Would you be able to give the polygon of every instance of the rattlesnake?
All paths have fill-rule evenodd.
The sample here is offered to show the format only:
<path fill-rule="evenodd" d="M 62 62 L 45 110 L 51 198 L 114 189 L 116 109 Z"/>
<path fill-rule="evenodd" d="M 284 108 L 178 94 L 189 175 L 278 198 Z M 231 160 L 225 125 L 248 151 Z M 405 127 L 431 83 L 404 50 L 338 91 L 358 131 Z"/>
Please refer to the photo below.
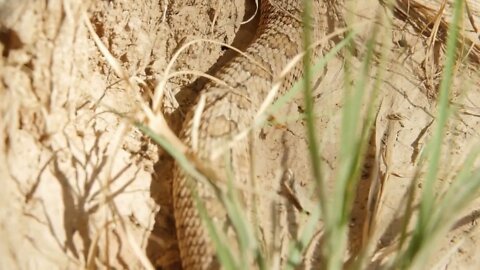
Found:
<path fill-rule="evenodd" d="M 236 142 L 224 155 L 212 160 L 212 152 L 222 147 L 237 134 L 251 126 L 255 114 L 277 78 L 288 62 L 302 51 L 302 45 L 301 0 L 261 0 L 261 17 L 256 36 L 253 42 L 246 50 L 246 56 L 239 55 L 219 70 L 214 76 L 225 82 L 228 86 L 213 82 L 207 83 L 203 89 L 197 103 L 202 99 L 204 105 L 196 105 L 187 113 L 180 137 L 197 158 L 215 166 L 215 172 L 226 181 L 230 165 L 234 182 L 250 187 L 251 158 L 248 140 L 244 139 Z M 183 269 L 217 269 L 219 265 L 211 239 L 200 217 L 191 188 L 195 188 L 208 213 L 218 228 L 226 229 L 227 235 L 232 235 L 233 230 L 229 224 L 226 212 L 210 187 L 187 176 L 177 164 L 174 169 L 173 184 L 174 213 L 178 240 Z M 282 81 L 282 89 L 289 88 L 302 74 L 301 64 L 297 64 Z M 201 119 L 197 128 L 194 124 L 194 117 L 200 109 Z M 232 238 L 232 250 L 237 249 L 236 238 Z M 252 207 L 244 199 L 246 209 Z M 320 0 L 315 0 L 315 7 L 318 8 Z M 318 33 L 316 29 L 314 37 L 318 39 Z"/>

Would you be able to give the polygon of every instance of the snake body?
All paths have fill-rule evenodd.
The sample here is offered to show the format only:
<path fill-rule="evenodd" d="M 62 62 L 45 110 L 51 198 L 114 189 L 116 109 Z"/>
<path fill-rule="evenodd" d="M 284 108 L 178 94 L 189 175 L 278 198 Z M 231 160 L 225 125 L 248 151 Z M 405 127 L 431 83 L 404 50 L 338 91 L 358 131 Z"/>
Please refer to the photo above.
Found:
<path fill-rule="evenodd" d="M 218 71 L 215 76 L 225 82 L 227 86 L 212 81 L 205 85 L 197 102 L 202 98 L 205 102 L 200 111 L 201 117 L 198 127 L 194 127 L 194 116 L 200 105 L 195 105 L 187 114 L 181 132 L 180 137 L 198 159 L 215 165 L 215 171 L 226 181 L 229 169 L 234 181 L 245 186 L 250 186 L 251 159 L 248 140 L 244 139 L 237 142 L 222 156 L 212 160 L 213 151 L 222 147 L 237 134 L 251 126 L 253 118 L 261 103 L 266 97 L 274 82 L 290 60 L 302 51 L 301 0 L 261 0 L 261 16 L 255 39 L 245 52 L 249 57 L 238 55 Z M 232 235 L 233 230 L 223 206 L 219 201 L 210 187 L 189 177 L 179 166 L 175 165 L 172 185 L 174 212 L 178 242 L 183 268 L 187 270 L 194 269 L 216 269 L 220 268 L 211 239 L 197 209 L 192 191 L 194 187 L 208 214 L 218 228 L 223 229 L 227 235 Z M 283 80 L 283 89 L 288 88 L 302 75 L 301 65 L 296 65 Z M 232 249 L 237 249 L 236 238 L 232 237 Z M 249 209 L 249 199 L 244 200 L 245 208 Z M 195 128 L 198 132 L 191 132 Z"/>

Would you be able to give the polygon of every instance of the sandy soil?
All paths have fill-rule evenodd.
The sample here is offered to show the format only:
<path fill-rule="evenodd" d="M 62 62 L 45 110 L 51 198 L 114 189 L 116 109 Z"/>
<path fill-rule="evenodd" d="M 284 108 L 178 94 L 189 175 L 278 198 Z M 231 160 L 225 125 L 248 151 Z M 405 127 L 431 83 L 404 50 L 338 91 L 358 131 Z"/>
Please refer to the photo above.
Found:
<path fill-rule="evenodd" d="M 98 268 L 141 269 L 152 266 L 162 269 L 178 269 L 179 263 L 171 205 L 170 187 L 172 159 L 126 120 L 139 116 L 139 104 L 150 102 L 155 87 L 169 62 L 174 60 L 173 69 L 177 71 L 200 71 L 212 74 L 234 54 L 219 44 L 200 42 L 186 48 L 175 60 L 171 58 L 184 45 L 196 39 L 211 39 L 244 48 L 254 36 L 256 21 L 242 25 L 253 13 L 252 7 L 241 0 L 225 1 L 178 0 L 172 1 L 93 1 L 89 5 L 75 0 L 42 2 L 22 0 L 16 2 L 0 1 L 0 157 L 0 239 L 0 269 L 57 269 Z M 418 158 L 432 132 L 443 53 L 440 41 L 429 47 L 428 38 L 399 16 L 395 18 L 391 38 L 386 40 L 389 51 L 379 93 L 381 102 L 370 147 L 365 175 L 360 183 L 351 221 L 350 249 L 353 253 L 360 245 L 367 212 L 366 200 L 372 177 L 372 164 L 376 164 L 384 182 L 384 189 L 376 222 L 375 238 L 383 254 L 373 266 L 389 255 L 388 249 L 399 232 L 406 192 L 417 170 Z M 287 169 L 292 173 L 288 183 L 306 209 L 317 199 L 309 192 L 311 181 L 304 121 L 301 117 L 303 102 L 300 96 L 263 128 L 257 142 L 257 154 L 263 162 L 258 172 L 259 178 L 280 179 Z M 480 77 L 474 65 L 461 66 L 452 88 L 451 101 L 456 109 L 448 126 L 443 161 L 450 165 L 440 169 L 440 182 L 448 182 L 461 165 L 468 151 L 479 140 L 480 112 Z M 329 63 L 315 91 L 317 125 L 326 179 L 334 179 L 338 163 L 341 111 L 343 105 L 344 57 L 338 56 Z M 477 269 L 480 265 L 478 224 L 480 199 L 464 212 L 443 241 L 429 264 L 431 269 Z M 192 74 L 174 77 L 168 82 L 162 111 L 173 130 L 178 133 L 185 111 L 189 108 L 205 81 Z M 356 40 L 358 55 L 353 60 L 355 75 L 362 71 L 361 60 L 365 42 L 371 35 L 374 17 L 383 10 L 378 1 L 368 0 L 351 11 L 358 22 L 366 22 Z M 315 268 L 319 252 L 314 245 L 303 267 Z M 340 27 L 347 12 L 331 13 L 332 27 Z M 376 62 L 371 68 L 372 79 L 367 84 L 372 85 L 379 69 Z M 473 15 L 480 24 L 478 8 L 472 3 Z M 100 41 L 113 57 L 109 59 L 101 50 Z M 296 220 L 296 228 L 304 222 L 300 215 Z M 324 51 L 336 44 L 332 39 Z M 281 188 L 272 185 L 273 194 Z M 88 30 L 90 24 L 95 34 Z"/>

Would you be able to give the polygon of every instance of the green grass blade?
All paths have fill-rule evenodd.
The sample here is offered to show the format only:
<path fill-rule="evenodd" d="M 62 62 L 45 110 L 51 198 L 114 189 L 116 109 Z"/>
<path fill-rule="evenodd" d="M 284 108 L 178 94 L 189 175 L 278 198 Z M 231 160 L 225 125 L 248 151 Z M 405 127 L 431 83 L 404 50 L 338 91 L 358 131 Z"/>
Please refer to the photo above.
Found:
<path fill-rule="evenodd" d="M 245 212 L 242 208 L 238 194 L 233 184 L 234 177 L 233 173 L 234 173 L 232 166 L 231 159 L 227 154 L 225 158 L 227 164 L 228 172 L 228 183 L 227 192 L 226 196 L 222 196 L 221 200 L 224 205 L 230 220 L 236 232 L 237 240 L 239 244 L 241 260 L 242 269 L 247 269 L 250 267 L 248 257 L 248 252 L 257 250 L 257 243 L 255 238 L 253 235 L 250 224 L 249 225 L 248 220 L 245 216 Z"/>
<path fill-rule="evenodd" d="M 199 197 L 194 185 L 191 185 L 191 191 L 201 218 L 206 226 L 207 230 L 216 249 L 218 258 L 224 269 L 230 269 L 234 270 L 238 269 L 238 266 L 234 259 L 232 252 L 228 244 L 227 238 L 223 232 L 216 228 L 212 220 L 208 214 L 202 201 Z M 183 153 L 174 148 L 164 137 L 157 134 L 149 128 L 141 123 L 135 123 L 135 126 L 143 133 L 151 138 L 155 142 L 158 144 L 173 157 L 186 173 L 195 179 L 201 180 L 207 183 L 211 183 L 200 173 L 196 169 Z M 218 191 L 216 195 L 219 195 Z M 190 179 L 192 181 L 196 180 Z"/>
<path fill-rule="evenodd" d="M 320 73 L 329 61 L 334 57 L 352 40 L 355 35 L 353 31 L 349 32 L 347 36 L 341 41 L 324 56 L 322 57 L 312 66 L 311 63 L 312 52 L 307 48 L 311 41 L 311 31 L 308 26 L 310 21 L 311 1 L 304 0 L 305 11 L 303 15 L 304 23 L 303 37 L 304 49 L 307 52 L 303 62 L 304 72 L 304 76 L 298 81 L 294 85 L 286 94 L 282 96 L 269 108 L 269 112 L 274 112 L 284 105 L 290 100 L 302 89 L 304 90 L 305 108 L 305 116 L 307 125 L 307 134 L 309 145 L 310 160 L 313 170 L 313 176 L 317 183 L 317 187 L 321 191 L 325 190 L 322 183 L 322 177 L 320 167 L 319 148 L 316 141 L 316 135 L 312 93 L 311 80 L 314 74 Z M 313 236 L 321 215 L 321 207 L 326 205 L 326 201 L 314 208 L 306 224 L 302 230 L 301 238 L 295 240 L 290 246 L 286 269 L 293 269 L 301 263 L 302 255 L 305 249 Z M 321 198 L 327 198 L 324 194 Z"/>
<path fill-rule="evenodd" d="M 203 203 L 199 197 L 197 193 L 195 193 L 195 198 L 198 210 L 201 217 L 203 221 L 206 226 L 208 232 L 215 247 L 217 256 L 223 268 L 226 269 L 236 270 L 239 269 L 238 264 L 236 263 L 227 239 L 227 238 L 220 229 L 216 228 L 212 220 L 208 214 Z"/>
<path fill-rule="evenodd" d="M 463 0 L 456 0 L 454 6 L 454 13 L 452 22 L 448 32 L 445 66 L 439 90 L 438 113 L 436 120 L 436 124 L 432 138 L 427 148 L 429 164 L 421 196 L 420 209 L 418 215 L 418 221 L 413 232 L 412 238 L 408 247 L 405 255 L 402 260 L 401 269 L 408 269 L 412 263 L 428 241 L 428 239 L 432 238 L 431 234 L 432 224 L 431 216 L 436 198 L 434 194 L 434 186 L 438 173 L 440 161 L 441 149 L 448 117 L 449 113 L 449 93 L 454 75 L 454 71 L 459 30 L 459 23 L 461 19 L 463 7 Z M 420 259 L 425 260 L 425 258 Z"/>
<path fill-rule="evenodd" d="M 310 69 L 312 74 L 316 74 L 320 73 L 324 69 L 328 62 L 334 58 L 344 47 L 348 45 L 355 36 L 355 32 L 351 31 L 348 35 L 334 47 L 324 56 L 318 58 L 318 59 Z M 303 77 L 295 83 L 285 94 L 281 96 L 269 107 L 268 112 L 272 114 L 276 112 L 286 105 L 290 101 L 302 90 L 305 83 L 305 78 Z"/>
<path fill-rule="evenodd" d="M 362 64 L 362 71 L 354 88 L 348 86 L 352 80 L 350 68 L 347 68 L 348 64 L 345 65 L 345 76 L 346 80 L 344 93 L 345 103 L 343 106 L 339 172 L 335 181 L 333 199 L 329 206 L 325 221 L 326 239 L 326 252 L 323 256 L 326 261 L 326 268 L 331 269 L 341 269 L 343 264 L 343 260 L 347 245 L 348 223 L 352 205 L 355 197 L 355 190 L 360 176 L 361 166 L 363 160 L 363 156 L 362 152 L 366 151 L 366 147 L 373 122 L 373 115 L 366 115 L 362 121 L 362 104 L 366 91 L 366 85 L 372 65 L 374 53 L 374 47 L 377 37 L 378 29 L 374 28 L 372 37 L 367 41 L 366 54 Z M 374 114 L 375 111 L 371 108 L 367 113 Z M 362 128 L 363 132 L 359 132 L 361 123 L 363 124 Z M 373 98 L 369 103 L 375 104 Z"/>

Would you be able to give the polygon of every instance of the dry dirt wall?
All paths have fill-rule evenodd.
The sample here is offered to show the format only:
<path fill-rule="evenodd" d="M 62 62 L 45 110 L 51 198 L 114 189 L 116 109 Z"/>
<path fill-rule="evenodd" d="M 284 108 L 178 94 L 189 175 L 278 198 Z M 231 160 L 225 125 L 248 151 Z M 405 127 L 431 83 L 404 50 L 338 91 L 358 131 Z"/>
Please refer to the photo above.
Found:
<path fill-rule="evenodd" d="M 253 36 L 255 24 L 241 28 L 241 22 L 254 12 L 242 1 L 163 0 L 159 1 L 78 1 L 74 0 L 24 1 L 0 1 L 0 159 L 0 269 L 60 269 L 97 268 L 142 269 L 157 266 L 174 270 L 180 266 L 171 207 L 170 188 L 172 160 L 126 120 L 141 116 L 140 103 L 149 106 L 155 87 L 172 57 L 184 45 L 196 39 L 208 39 L 244 47 Z M 398 217 L 407 190 L 416 172 L 418 157 L 432 132 L 443 56 L 442 45 L 432 47 L 423 33 L 397 16 L 394 20 L 383 78 L 373 143 L 377 157 L 382 156 L 380 170 L 386 177 L 381 209 L 377 217 L 378 230 L 375 234 L 380 249 L 388 250 L 399 232 Z M 258 150 L 265 165 L 259 176 L 277 179 L 282 170 L 291 169 L 295 182 L 292 188 L 305 206 L 315 203 L 315 196 L 308 192 L 311 181 L 305 124 L 302 114 L 303 99 L 298 97 L 261 131 Z M 445 162 L 454 167 L 442 168 L 439 174 L 442 181 L 458 169 L 471 146 L 478 141 L 480 121 L 480 83 L 478 68 L 462 66 L 451 93 L 452 103 L 458 108 L 448 126 Z M 186 48 L 173 62 L 173 71 L 190 71 L 188 75 L 175 77 L 168 81 L 162 109 L 173 130 L 178 131 L 184 114 L 203 84 L 191 71 L 214 72 L 232 53 L 222 45 L 200 42 Z M 343 96 L 345 58 L 340 55 L 329 62 L 314 93 L 318 132 L 326 178 L 333 179 L 337 169 Z M 477 254 L 479 243 L 476 223 L 478 206 L 478 201 L 463 213 L 462 219 L 439 246 L 440 252 L 434 256 L 430 266 L 464 269 L 480 264 Z M 352 13 L 359 22 L 367 22 L 355 40 L 359 54 L 351 61 L 354 76 L 362 71 L 361 60 L 365 42 L 370 36 L 377 11 L 385 10 L 377 1 L 367 0 Z M 367 191 L 361 191 L 354 206 L 351 224 L 351 251 L 359 245 L 365 215 Z M 315 269 L 320 250 L 314 244 L 303 266 Z M 373 63 L 371 70 L 372 80 L 366 84 L 372 85 L 379 68 Z M 336 16 L 332 27 L 340 25 L 342 16 Z M 336 43 L 332 41 L 325 44 L 324 53 Z"/>
<path fill-rule="evenodd" d="M 156 212 L 161 208 L 150 195 L 154 165 L 158 158 L 157 148 L 117 113 L 131 115 L 137 111 L 141 95 L 150 96 L 157 79 L 174 52 L 183 44 L 196 38 L 211 38 L 230 43 L 243 16 L 243 3 L 232 2 L 226 8 L 212 2 L 207 5 L 199 1 L 55 1 L 0 1 L 0 82 L 0 139 L 0 176 L 2 180 L 0 221 L 1 255 L 0 269 L 41 269 L 115 266 L 122 268 L 139 268 Z M 177 61 L 175 66 L 206 71 L 215 61 L 221 51 L 220 45 L 200 45 L 189 48 Z M 111 59 L 102 54 L 88 29 L 88 24 L 128 76 L 130 85 L 116 75 Z M 169 87 L 174 91 L 193 80 L 192 76 L 173 80 Z"/>

